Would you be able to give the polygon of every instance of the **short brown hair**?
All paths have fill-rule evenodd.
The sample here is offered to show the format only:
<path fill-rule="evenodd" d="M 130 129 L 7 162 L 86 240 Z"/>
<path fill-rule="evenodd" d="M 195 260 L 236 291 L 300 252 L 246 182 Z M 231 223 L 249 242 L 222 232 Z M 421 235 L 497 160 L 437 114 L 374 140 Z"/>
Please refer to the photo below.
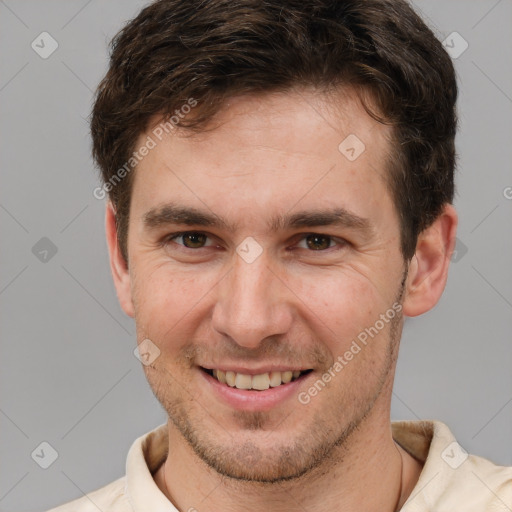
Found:
<path fill-rule="evenodd" d="M 454 184 L 456 115 L 455 108 L 457 89 L 454 69 L 450 58 L 432 32 L 404 0 L 158 0 L 146 7 L 116 35 L 111 44 L 110 68 L 98 88 L 91 120 L 94 157 L 107 184 L 129 160 L 138 137 L 148 129 L 150 120 L 156 115 L 168 119 L 191 98 L 198 102 L 194 115 L 180 121 L 180 128 L 199 130 L 222 108 L 225 100 L 236 95 L 286 91 L 299 86 L 332 89 L 342 85 L 349 85 L 369 94 L 377 110 L 366 107 L 371 116 L 393 127 L 394 142 L 387 171 L 389 186 L 400 220 L 402 254 L 407 261 L 414 255 L 418 234 L 436 219 L 444 204 L 453 202 Z M 107 190 L 115 208 L 119 247 L 127 262 L 127 237 L 133 173 L 124 173 L 126 177 Z"/>

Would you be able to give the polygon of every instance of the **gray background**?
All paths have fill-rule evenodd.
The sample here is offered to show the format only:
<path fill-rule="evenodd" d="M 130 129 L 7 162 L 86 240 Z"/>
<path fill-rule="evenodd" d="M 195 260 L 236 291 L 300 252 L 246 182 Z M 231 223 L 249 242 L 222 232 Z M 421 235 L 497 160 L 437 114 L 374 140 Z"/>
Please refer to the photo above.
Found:
<path fill-rule="evenodd" d="M 135 341 L 133 321 L 125 317 L 118 305 L 109 271 L 103 225 L 104 202 L 94 198 L 92 192 L 99 182 L 91 160 L 87 121 L 94 88 L 107 68 L 107 41 L 142 7 L 143 1 L 24 1 L 0 0 L 1 61 L 0 66 L 1 186 L 0 193 L 1 251 L 0 282 L 1 333 L 0 410 L 0 511 L 40 511 L 96 489 L 124 474 L 125 456 L 133 439 L 164 422 L 166 417 L 147 386 L 139 361 L 133 355 Z M 457 209 L 460 215 L 458 251 L 444 296 L 434 310 L 420 318 L 406 319 L 392 408 L 392 419 L 440 419 L 449 425 L 464 448 L 504 465 L 512 465 L 512 345 L 509 340 L 512 324 L 512 241 L 511 230 L 512 188 L 512 57 L 512 1 L 419 1 L 415 4 L 441 40 L 457 30 L 470 46 L 455 60 L 461 88 Z M 42 31 L 48 31 L 60 46 L 49 58 L 43 60 L 30 46 Z M 58 451 L 58 459 L 45 471 L 30 455 L 45 440 Z"/>

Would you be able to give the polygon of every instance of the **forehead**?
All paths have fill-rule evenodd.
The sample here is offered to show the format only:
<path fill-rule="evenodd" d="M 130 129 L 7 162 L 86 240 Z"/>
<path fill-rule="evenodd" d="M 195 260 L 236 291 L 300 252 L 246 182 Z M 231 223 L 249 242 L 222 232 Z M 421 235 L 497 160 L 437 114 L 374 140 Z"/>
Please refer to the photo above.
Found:
<path fill-rule="evenodd" d="M 156 118 L 146 133 L 141 135 L 138 144 L 142 146 L 149 136 L 155 140 L 155 145 L 138 165 L 135 172 L 132 195 L 132 209 L 141 213 L 143 208 L 177 200 L 192 206 L 209 209 L 225 218 L 248 215 L 247 220 L 256 223 L 254 215 L 263 216 L 268 226 L 269 218 L 294 208 L 302 210 L 310 205 L 341 206 L 350 210 L 389 207 L 390 199 L 385 183 L 386 164 L 390 146 L 390 128 L 378 123 L 368 115 L 354 91 L 348 89 L 329 94 L 308 90 L 234 98 L 226 102 L 205 130 L 195 132 L 177 127 L 157 138 L 158 119 Z"/>
<path fill-rule="evenodd" d="M 387 151 L 391 137 L 391 128 L 381 124 L 368 115 L 356 90 L 347 86 L 336 90 L 324 91 L 313 89 L 298 89 L 280 93 L 270 93 L 259 95 L 236 96 L 223 102 L 215 116 L 199 130 L 191 131 L 180 127 L 180 119 L 192 120 L 197 113 L 193 108 L 185 110 L 188 101 L 183 103 L 183 110 L 186 114 L 172 116 L 171 124 L 163 122 L 156 116 L 150 121 L 148 133 L 164 128 L 162 135 L 156 134 L 166 142 L 181 140 L 184 145 L 188 139 L 194 145 L 201 143 L 206 150 L 208 145 L 216 145 L 227 136 L 234 147 L 237 141 L 246 146 L 253 144 L 262 144 L 269 148 L 280 149 L 290 154 L 296 153 L 315 157 L 314 145 L 317 149 L 316 154 L 322 154 L 321 136 L 330 149 L 337 149 L 339 143 L 348 135 L 353 135 L 364 141 L 366 154 L 376 152 Z M 364 94 L 364 100 L 370 107 L 374 108 L 369 94 Z M 198 113 L 201 107 L 196 106 Z"/>

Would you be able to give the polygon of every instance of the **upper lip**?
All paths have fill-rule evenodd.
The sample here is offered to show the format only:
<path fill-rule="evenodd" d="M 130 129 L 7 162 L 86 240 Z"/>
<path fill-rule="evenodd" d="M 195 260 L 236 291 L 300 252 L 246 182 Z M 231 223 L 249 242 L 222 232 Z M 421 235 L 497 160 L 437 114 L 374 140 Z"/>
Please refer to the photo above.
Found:
<path fill-rule="evenodd" d="M 225 372 L 230 371 L 237 373 L 249 375 L 253 376 L 272 372 L 299 371 L 303 372 L 312 369 L 307 367 L 288 366 L 280 364 L 275 364 L 263 366 L 256 368 L 251 368 L 225 364 L 220 364 L 218 365 L 199 365 L 206 370 L 220 370 Z"/>

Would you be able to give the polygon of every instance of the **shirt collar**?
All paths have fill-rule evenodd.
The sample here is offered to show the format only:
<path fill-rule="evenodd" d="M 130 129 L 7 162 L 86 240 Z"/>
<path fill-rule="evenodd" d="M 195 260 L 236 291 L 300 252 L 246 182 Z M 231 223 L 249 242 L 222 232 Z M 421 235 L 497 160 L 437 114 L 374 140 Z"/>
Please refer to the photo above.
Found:
<path fill-rule="evenodd" d="M 138 438 L 131 447 L 128 454 L 126 464 L 126 487 L 125 491 L 135 512 L 178 512 L 177 510 L 161 491 L 156 484 L 152 476 L 167 457 L 168 449 L 167 424 L 163 424 L 152 431 Z"/>
<path fill-rule="evenodd" d="M 134 442 L 129 451 L 126 464 L 126 493 L 135 512 L 144 512 L 148 510 L 155 512 L 179 512 L 160 490 L 153 479 L 153 475 L 165 460 L 168 452 L 167 424 L 163 424 L 152 431 L 140 437 Z M 412 456 L 424 463 L 424 468 L 417 483 L 402 510 L 404 512 L 414 511 L 419 504 L 424 505 L 429 499 L 427 484 L 433 479 L 438 477 L 440 472 L 450 470 L 449 466 L 445 464 L 446 468 L 440 467 L 439 462 L 443 451 L 455 440 L 447 425 L 437 421 L 400 421 L 391 423 L 393 438 Z"/>

